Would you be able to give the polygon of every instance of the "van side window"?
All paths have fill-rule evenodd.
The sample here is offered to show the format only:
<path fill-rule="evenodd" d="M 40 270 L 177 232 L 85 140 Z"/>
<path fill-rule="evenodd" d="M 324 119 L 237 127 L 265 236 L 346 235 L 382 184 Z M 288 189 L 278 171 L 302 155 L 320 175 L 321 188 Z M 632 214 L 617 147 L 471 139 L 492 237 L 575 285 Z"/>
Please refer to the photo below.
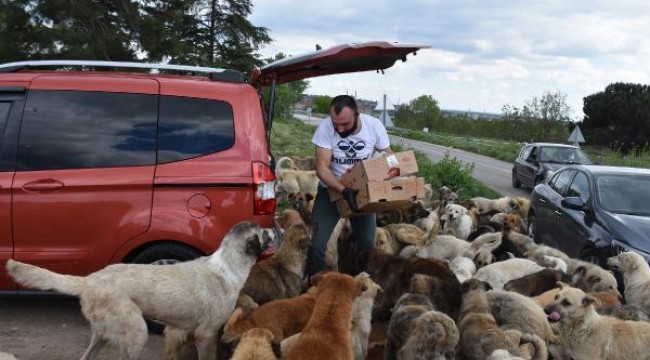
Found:
<path fill-rule="evenodd" d="M 223 101 L 173 96 L 161 96 L 160 106 L 158 163 L 167 163 L 191 158 L 213 153 L 231 148 L 234 144 L 234 120 L 232 106 L 228 103 Z"/>
<path fill-rule="evenodd" d="M 125 166 L 151 165 L 155 164 L 157 107 L 158 95 L 100 92 L 31 90 L 28 95 L 20 134 L 16 171 L 110 167 Z"/>

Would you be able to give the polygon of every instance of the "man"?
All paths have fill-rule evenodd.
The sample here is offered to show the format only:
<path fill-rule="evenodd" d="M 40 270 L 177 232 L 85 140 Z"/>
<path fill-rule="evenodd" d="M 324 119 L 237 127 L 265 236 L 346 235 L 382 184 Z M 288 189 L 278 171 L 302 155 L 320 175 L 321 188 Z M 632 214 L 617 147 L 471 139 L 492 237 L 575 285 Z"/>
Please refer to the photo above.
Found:
<path fill-rule="evenodd" d="M 386 130 L 380 120 L 371 116 L 359 113 L 355 99 L 347 95 L 339 95 L 332 100 L 329 110 L 330 119 L 323 120 L 318 127 L 311 142 L 316 146 L 315 158 L 317 174 L 320 182 L 312 214 L 312 225 L 314 234 L 308 255 L 307 272 L 310 277 L 325 268 L 325 253 L 328 240 L 340 217 L 336 203 L 330 201 L 328 188 L 340 193 L 354 211 L 356 207 L 356 195 L 358 191 L 348 187 L 339 180 L 354 164 L 371 157 L 374 151 L 391 153 L 389 140 Z M 350 216 L 350 222 L 358 248 L 367 249 L 374 247 L 376 227 L 376 217 L 374 213 Z"/>

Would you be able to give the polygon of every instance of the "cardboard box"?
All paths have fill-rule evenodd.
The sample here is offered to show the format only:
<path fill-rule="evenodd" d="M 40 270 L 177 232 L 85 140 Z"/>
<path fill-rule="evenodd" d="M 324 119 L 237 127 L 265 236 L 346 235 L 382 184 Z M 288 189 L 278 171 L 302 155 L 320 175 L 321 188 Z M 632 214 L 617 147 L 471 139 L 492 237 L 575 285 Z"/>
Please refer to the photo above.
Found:
<path fill-rule="evenodd" d="M 362 213 L 379 212 L 392 209 L 400 208 L 407 205 L 412 201 L 418 198 L 424 198 L 424 179 L 414 176 L 418 169 L 413 150 L 380 157 L 368 159 L 354 165 L 349 172 L 341 176 L 341 181 L 348 184 L 353 188 L 358 190 L 357 203 Z M 330 191 L 330 199 L 336 202 L 342 217 L 350 216 L 352 212 L 346 202 L 341 198 L 341 194 L 335 191 Z M 397 173 L 401 176 L 393 176 Z"/>

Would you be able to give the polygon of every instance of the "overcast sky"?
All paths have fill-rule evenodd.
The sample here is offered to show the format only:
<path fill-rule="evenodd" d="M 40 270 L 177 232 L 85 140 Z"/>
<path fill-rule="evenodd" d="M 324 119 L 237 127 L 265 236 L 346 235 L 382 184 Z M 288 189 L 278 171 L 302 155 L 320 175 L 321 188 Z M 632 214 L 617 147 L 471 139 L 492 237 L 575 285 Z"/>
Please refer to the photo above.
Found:
<path fill-rule="evenodd" d="M 494 1 L 431 0 L 368 1 L 253 0 L 254 7 L 251 19 L 254 25 L 268 27 L 274 43 L 261 49 L 264 56 L 271 56 L 278 52 L 294 55 L 314 51 L 317 43 L 324 48 L 343 43 L 383 40 L 406 43 L 422 43 L 431 45 L 431 49 L 421 51 L 404 63 L 399 62 L 382 76 L 372 72 L 328 76 L 312 79 L 307 93 L 331 95 L 347 93 L 363 98 L 380 101 L 384 92 L 392 103 L 403 103 L 421 95 L 430 95 L 437 99 L 441 108 L 499 113 L 504 104 L 520 106 L 527 100 L 548 90 L 566 93 L 575 118 L 582 117 L 582 98 L 602 90 L 612 82 L 650 83 L 650 0 L 571 1 L 565 0 L 521 1 L 498 0 Z"/>

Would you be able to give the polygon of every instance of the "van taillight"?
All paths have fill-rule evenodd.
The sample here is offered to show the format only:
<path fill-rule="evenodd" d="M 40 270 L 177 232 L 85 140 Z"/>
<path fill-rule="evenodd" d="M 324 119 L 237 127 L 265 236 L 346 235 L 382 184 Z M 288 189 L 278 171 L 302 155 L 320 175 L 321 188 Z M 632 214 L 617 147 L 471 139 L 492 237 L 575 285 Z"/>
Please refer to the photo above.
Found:
<path fill-rule="evenodd" d="M 270 166 L 262 162 L 252 162 L 254 200 L 254 214 L 257 215 L 273 214 L 276 208 L 275 187 L 275 175 Z"/>

